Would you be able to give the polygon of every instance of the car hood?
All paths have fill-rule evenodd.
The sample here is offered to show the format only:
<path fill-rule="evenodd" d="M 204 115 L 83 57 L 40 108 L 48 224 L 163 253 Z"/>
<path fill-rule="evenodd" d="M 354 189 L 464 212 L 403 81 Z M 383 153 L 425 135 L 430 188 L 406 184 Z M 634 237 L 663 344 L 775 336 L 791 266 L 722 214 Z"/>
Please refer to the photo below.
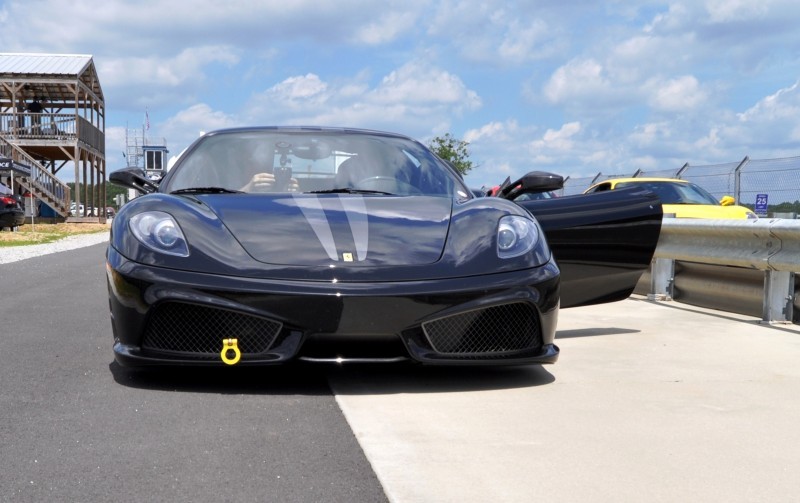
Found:
<path fill-rule="evenodd" d="M 446 197 L 333 194 L 256 195 L 249 194 L 237 197 L 210 195 L 197 197 L 213 211 L 239 242 L 248 254 L 258 261 L 274 265 L 307 266 L 329 265 L 337 262 L 351 266 L 403 265 L 426 265 L 438 261 L 442 255 L 450 223 L 453 200 Z"/>
<path fill-rule="evenodd" d="M 678 218 L 698 218 L 721 219 L 748 219 L 748 214 L 753 214 L 748 208 L 740 206 L 721 206 L 706 204 L 664 204 L 663 209 L 664 215 L 673 214 Z"/>

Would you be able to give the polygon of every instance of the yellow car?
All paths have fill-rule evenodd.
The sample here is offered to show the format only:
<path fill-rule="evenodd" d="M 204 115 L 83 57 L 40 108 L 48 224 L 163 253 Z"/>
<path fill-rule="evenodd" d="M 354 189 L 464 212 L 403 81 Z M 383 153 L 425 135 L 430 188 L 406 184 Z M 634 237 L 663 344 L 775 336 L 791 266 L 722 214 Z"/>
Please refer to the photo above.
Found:
<path fill-rule="evenodd" d="M 741 219 L 758 219 L 757 215 L 746 207 L 735 205 L 733 197 L 727 196 L 718 201 L 706 191 L 697 185 L 686 180 L 665 178 L 615 178 L 598 183 L 585 190 L 585 194 L 602 191 L 636 186 L 640 186 L 653 192 L 661 199 L 664 214 L 673 214 L 679 218 Z"/>

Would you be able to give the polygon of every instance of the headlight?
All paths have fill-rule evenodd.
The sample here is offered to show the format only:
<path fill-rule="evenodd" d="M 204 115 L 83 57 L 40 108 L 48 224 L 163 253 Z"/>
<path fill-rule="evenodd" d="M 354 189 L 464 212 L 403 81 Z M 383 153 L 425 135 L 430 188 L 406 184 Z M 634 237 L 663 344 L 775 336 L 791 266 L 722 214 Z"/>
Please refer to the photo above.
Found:
<path fill-rule="evenodd" d="M 129 222 L 130 228 L 135 237 L 147 247 L 161 253 L 184 257 L 190 255 L 187 244 L 181 229 L 170 214 L 158 211 L 150 211 L 134 215 Z"/>
<path fill-rule="evenodd" d="M 757 220 L 759 217 L 754 213 L 749 211 L 747 212 L 746 213 L 746 218 L 749 219 L 753 219 Z"/>
<path fill-rule="evenodd" d="M 525 217 L 512 215 L 503 217 L 500 220 L 497 233 L 497 252 L 499 257 L 505 259 L 522 255 L 532 250 L 538 241 L 539 233 L 537 226 L 533 221 Z"/>

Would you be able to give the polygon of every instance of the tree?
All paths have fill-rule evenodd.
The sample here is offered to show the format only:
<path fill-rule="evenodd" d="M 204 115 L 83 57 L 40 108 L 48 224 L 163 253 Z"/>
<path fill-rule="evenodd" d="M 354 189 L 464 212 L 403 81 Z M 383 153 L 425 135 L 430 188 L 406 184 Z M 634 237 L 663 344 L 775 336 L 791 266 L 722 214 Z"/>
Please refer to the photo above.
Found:
<path fill-rule="evenodd" d="M 457 171 L 464 175 L 474 167 L 473 161 L 469 161 L 468 142 L 453 137 L 449 132 L 442 136 L 438 136 L 432 139 L 428 145 L 431 150 L 442 159 L 451 163 Z"/>
<path fill-rule="evenodd" d="M 127 194 L 127 189 L 124 188 L 111 183 L 106 183 L 106 197 L 105 206 L 116 207 L 115 196 L 119 194 Z M 82 183 L 80 187 L 81 191 L 81 198 L 83 203 L 84 194 L 92 194 L 95 190 L 99 190 L 99 186 L 97 189 L 94 185 Z M 71 191 L 73 202 L 76 198 L 76 184 L 72 181 L 67 183 Z"/>

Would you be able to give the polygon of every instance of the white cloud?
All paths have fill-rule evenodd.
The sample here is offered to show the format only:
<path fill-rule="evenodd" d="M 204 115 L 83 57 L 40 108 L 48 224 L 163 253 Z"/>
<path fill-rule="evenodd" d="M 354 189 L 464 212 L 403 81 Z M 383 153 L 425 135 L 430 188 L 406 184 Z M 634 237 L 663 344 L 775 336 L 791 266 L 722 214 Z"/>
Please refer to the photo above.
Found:
<path fill-rule="evenodd" d="M 604 73 L 603 65 L 593 59 L 576 59 L 557 69 L 544 86 L 544 95 L 552 104 L 564 104 L 568 102 L 594 100 L 599 101 L 604 99 L 613 93 L 613 89 L 609 80 Z"/>
<path fill-rule="evenodd" d="M 678 78 L 668 80 L 664 82 L 651 81 L 645 86 L 653 89 L 648 100 L 650 106 L 657 110 L 662 111 L 676 112 L 680 111 L 695 110 L 705 104 L 708 98 L 707 94 L 701 87 L 698 80 L 693 76 L 683 76 Z"/>
<path fill-rule="evenodd" d="M 278 102 L 282 101 L 290 103 L 301 102 L 315 104 L 325 101 L 325 93 L 327 86 L 316 74 L 308 74 L 304 76 L 289 77 L 282 82 L 274 86 L 267 91 L 270 100 Z"/>
<path fill-rule="evenodd" d="M 743 123 L 782 121 L 788 119 L 796 122 L 798 117 L 798 113 L 800 106 L 800 80 L 789 87 L 781 89 L 771 95 L 765 97 L 752 107 L 744 112 L 738 115 L 739 120 Z"/>
<path fill-rule="evenodd" d="M 720 23 L 743 20 L 748 20 L 754 17 L 761 17 L 770 10 L 771 4 L 775 4 L 769 0 L 750 1 L 752 0 L 707 0 L 705 6 L 711 22 Z"/>
<path fill-rule="evenodd" d="M 800 117 L 800 80 L 791 85 L 761 99 L 756 104 L 719 125 L 719 143 L 721 150 L 734 149 L 748 152 L 751 157 L 762 158 L 793 156 L 800 154 L 800 135 L 798 131 L 798 117 Z"/>
<path fill-rule="evenodd" d="M 483 140 L 500 141 L 509 139 L 510 135 L 516 132 L 517 128 L 517 122 L 512 120 L 504 123 L 495 121 L 484 125 L 479 128 L 467 130 L 464 135 L 463 140 L 469 143 L 473 143 Z"/>
<path fill-rule="evenodd" d="M 442 104 L 452 105 L 456 110 L 474 109 L 480 107 L 481 101 L 476 92 L 468 89 L 464 83 L 458 76 L 430 65 L 426 62 L 413 61 L 404 65 L 383 78 L 380 84 L 369 96 L 369 100 L 374 103 L 398 103 L 415 104 L 419 103 Z"/>
<path fill-rule="evenodd" d="M 357 42 L 369 45 L 375 45 L 387 43 L 395 39 L 415 25 L 419 14 L 417 11 L 411 11 L 399 12 L 395 11 L 384 14 L 377 21 L 371 22 L 357 28 L 353 40 Z"/>
<path fill-rule="evenodd" d="M 694 147 L 700 151 L 704 151 L 706 152 L 713 151 L 719 154 L 718 148 L 721 142 L 721 138 L 719 136 L 719 127 L 713 127 L 706 136 L 700 138 L 694 142 Z"/>
<path fill-rule="evenodd" d="M 231 127 L 249 125 L 222 111 L 216 110 L 204 103 L 198 103 L 180 111 L 160 124 L 154 125 L 154 133 L 167 138 L 171 154 L 176 154 L 193 142 L 204 132 Z"/>
<path fill-rule="evenodd" d="M 664 121 L 656 123 L 649 123 L 636 127 L 633 132 L 629 135 L 628 140 L 634 145 L 640 148 L 645 148 L 656 144 L 660 142 L 664 143 L 668 142 L 671 136 L 670 124 Z"/>
<path fill-rule="evenodd" d="M 214 46 L 186 48 L 175 56 L 164 58 L 154 56 L 146 57 L 97 58 L 96 62 L 98 73 L 102 75 L 102 85 L 110 87 L 126 87 L 157 83 L 160 88 L 179 87 L 192 87 L 197 80 L 206 80 L 205 67 L 212 63 L 222 63 L 226 65 L 233 65 L 239 62 L 239 56 L 236 49 L 230 47 Z"/>
<path fill-rule="evenodd" d="M 459 53 L 460 57 L 468 61 L 479 62 L 493 67 L 498 66 L 517 65 L 550 57 L 564 50 L 568 45 L 569 34 L 553 27 L 552 18 L 546 14 L 553 11 L 550 5 L 543 5 L 537 9 L 520 7 L 513 4 L 475 0 L 468 0 L 459 2 L 445 1 L 439 2 L 434 15 L 428 24 L 428 33 L 439 38 Z"/>
<path fill-rule="evenodd" d="M 581 124 L 578 122 L 565 123 L 559 130 L 548 129 L 540 140 L 536 140 L 530 143 L 531 150 L 538 152 L 569 151 L 574 147 L 574 137 L 581 132 Z"/>
<path fill-rule="evenodd" d="M 389 73 L 372 88 L 364 80 L 367 76 L 362 73 L 351 80 L 343 79 L 337 82 L 327 82 L 313 74 L 291 77 L 254 97 L 248 107 L 247 116 L 259 123 L 268 117 L 271 123 L 313 124 L 394 129 L 399 125 L 424 135 L 439 128 L 446 127 L 451 119 L 481 106 L 481 100 L 475 91 L 469 89 L 458 76 L 424 62 L 412 61 Z"/>
<path fill-rule="evenodd" d="M 521 23 L 517 18 L 509 23 L 498 48 L 497 53 L 501 59 L 507 62 L 521 63 L 551 54 L 550 40 L 548 40 L 551 35 L 545 22 L 540 19 L 535 19 Z"/>
<path fill-rule="evenodd" d="M 661 32 L 670 32 L 683 29 L 692 18 L 694 14 L 692 11 L 697 8 L 698 2 L 694 1 L 688 4 L 681 2 L 671 2 L 667 12 L 663 12 L 656 14 L 651 22 L 643 28 L 644 33 Z"/>
<path fill-rule="evenodd" d="M 44 46 L 101 44 L 121 46 L 137 52 L 159 50 L 175 52 L 188 45 L 217 45 L 222 39 L 241 46 L 268 47 L 272 40 L 318 40 L 327 43 L 384 43 L 392 40 L 414 26 L 414 19 L 425 13 L 426 1 L 409 0 L 391 5 L 389 10 L 385 3 L 345 0 L 334 2 L 320 2 L 311 0 L 275 1 L 228 0 L 224 2 L 209 0 L 175 0 L 168 2 L 161 0 L 108 0 L 100 9 L 95 2 L 84 0 L 9 0 L 4 5 L 4 12 L 23 29 L 35 32 L 40 45 L 32 50 L 41 50 Z M 56 16 L 42 14 L 55 12 L 64 14 Z M 128 36 L 118 37 L 121 31 Z M 13 36 L 7 39 L 13 43 Z"/>

